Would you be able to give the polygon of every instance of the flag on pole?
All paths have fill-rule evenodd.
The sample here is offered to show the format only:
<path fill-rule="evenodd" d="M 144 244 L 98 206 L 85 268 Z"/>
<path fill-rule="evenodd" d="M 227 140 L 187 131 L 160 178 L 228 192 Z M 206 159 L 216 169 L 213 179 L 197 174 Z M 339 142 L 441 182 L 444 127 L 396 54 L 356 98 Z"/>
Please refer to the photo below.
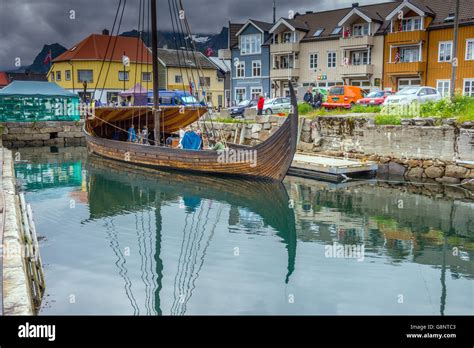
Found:
<path fill-rule="evenodd" d="M 397 49 L 397 51 L 395 57 L 395 63 L 399 63 L 401 59 L 400 49 Z"/>
<path fill-rule="evenodd" d="M 207 57 L 211 57 L 212 56 L 214 52 L 212 48 L 208 47 L 205 52 L 205 54 Z"/>
<path fill-rule="evenodd" d="M 48 53 L 45 57 L 43 63 L 45 65 L 51 62 L 52 60 L 52 53 L 50 49 Z"/>

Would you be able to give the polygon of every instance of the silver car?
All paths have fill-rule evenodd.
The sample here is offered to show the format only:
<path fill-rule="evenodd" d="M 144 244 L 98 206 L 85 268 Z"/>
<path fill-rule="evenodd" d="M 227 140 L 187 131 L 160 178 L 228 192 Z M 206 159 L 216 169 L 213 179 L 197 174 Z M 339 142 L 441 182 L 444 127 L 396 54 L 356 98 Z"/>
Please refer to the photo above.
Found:
<path fill-rule="evenodd" d="M 290 98 L 286 97 L 282 97 L 284 98 L 276 98 L 270 99 L 265 101 L 263 111 L 265 114 L 269 115 L 282 112 L 287 112 L 291 110 L 291 103 Z"/>
<path fill-rule="evenodd" d="M 431 101 L 435 102 L 441 100 L 442 98 L 441 94 L 434 88 L 430 87 L 408 87 L 403 89 L 395 94 L 387 97 L 383 105 L 408 105 L 414 102 L 418 102 L 420 104 L 426 103 Z"/>

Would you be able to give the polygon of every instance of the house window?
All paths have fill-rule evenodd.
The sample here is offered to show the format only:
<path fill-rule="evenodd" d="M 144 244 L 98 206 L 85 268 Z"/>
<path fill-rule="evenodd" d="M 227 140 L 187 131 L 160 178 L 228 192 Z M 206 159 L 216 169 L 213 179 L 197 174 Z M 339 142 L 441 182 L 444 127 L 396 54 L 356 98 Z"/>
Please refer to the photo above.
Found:
<path fill-rule="evenodd" d="M 465 60 L 474 60 L 474 39 L 468 39 L 466 43 L 466 55 Z"/>
<path fill-rule="evenodd" d="M 52 71 L 50 77 L 51 75 L 51 81 L 55 81 L 55 73 L 56 72 Z"/>
<path fill-rule="evenodd" d="M 325 29 L 317 29 L 313 35 L 314 37 L 318 37 L 321 36 L 321 35 L 324 30 Z"/>
<path fill-rule="evenodd" d="M 150 82 L 151 80 L 151 72 L 142 72 L 142 81 L 146 82 Z"/>
<path fill-rule="evenodd" d="M 452 59 L 452 49 L 453 51 L 452 41 L 447 41 L 449 42 L 440 42 L 439 45 L 439 54 L 438 61 L 441 62 L 450 62 Z"/>
<path fill-rule="evenodd" d="M 335 27 L 331 33 L 331 35 L 337 35 L 341 32 L 342 28 L 343 27 L 338 27 L 340 26 L 336 27 Z"/>
<path fill-rule="evenodd" d="M 311 53 L 309 57 L 309 69 L 312 70 L 316 70 L 318 67 L 318 54 L 316 53 Z"/>
<path fill-rule="evenodd" d="M 355 24 L 353 27 L 353 36 L 368 36 L 369 34 L 369 23 L 364 23 L 366 24 Z"/>
<path fill-rule="evenodd" d="M 437 80 L 437 89 L 440 94 L 444 97 L 445 96 L 449 96 L 450 94 L 450 80 Z"/>
<path fill-rule="evenodd" d="M 254 87 L 252 88 L 251 89 L 251 100 L 254 100 L 259 99 L 260 95 L 263 95 L 262 88 L 260 87 Z"/>
<path fill-rule="evenodd" d="M 463 95 L 467 96 L 474 97 L 474 79 L 464 79 L 464 88 Z"/>
<path fill-rule="evenodd" d="M 245 62 L 239 61 L 238 65 L 236 67 L 236 77 L 239 78 L 245 77 Z"/>
<path fill-rule="evenodd" d="M 368 65 L 369 63 L 369 52 L 367 51 L 354 51 L 356 52 L 352 52 L 351 56 L 352 58 L 352 65 Z"/>
<path fill-rule="evenodd" d="M 178 84 L 183 83 L 183 79 L 181 75 L 175 75 L 175 83 Z"/>
<path fill-rule="evenodd" d="M 66 70 L 65 73 L 65 79 L 66 81 L 70 81 L 71 79 L 71 72 L 70 70 Z"/>
<path fill-rule="evenodd" d="M 421 18 L 417 17 L 416 18 L 412 18 L 402 19 L 402 31 L 412 31 L 421 30 Z"/>
<path fill-rule="evenodd" d="M 293 42 L 292 32 L 287 32 L 283 33 L 283 43 L 289 43 Z"/>
<path fill-rule="evenodd" d="M 93 82 L 93 70 L 78 70 L 78 81 L 81 82 L 89 82 L 87 83 Z"/>
<path fill-rule="evenodd" d="M 201 87 L 210 87 L 210 77 L 201 77 L 203 76 L 199 77 L 199 83 Z"/>
<path fill-rule="evenodd" d="M 56 81 L 61 81 L 61 71 L 57 71 L 56 74 Z"/>
<path fill-rule="evenodd" d="M 252 64 L 252 76 L 255 77 L 260 77 L 261 75 L 261 61 L 253 61 Z"/>
<path fill-rule="evenodd" d="M 412 47 L 403 47 L 405 48 L 400 48 L 400 62 L 416 62 L 420 61 L 420 51 L 419 47 L 414 48 Z"/>
<path fill-rule="evenodd" d="M 127 71 L 119 71 L 119 76 L 118 74 L 119 81 L 128 81 L 129 79 L 129 72 Z"/>
<path fill-rule="evenodd" d="M 294 63 L 293 56 L 281 56 L 280 59 L 280 69 L 291 69 L 294 67 Z"/>
<path fill-rule="evenodd" d="M 328 52 L 328 68 L 335 68 L 336 66 L 336 52 Z"/>
<path fill-rule="evenodd" d="M 250 35 L 243 35 L 240 37 L 241 43 L 241 55 L 260 54 L 261 52 L 262 38 L 262 34 L 254 34 Z"/>
<path fill-rule="evenodd" d="M 237 103 L 241 103 L 240 102 L 246 99 L 246 89 L 244 88 L 236 88 L 235 91 L 235 98 Z"/>

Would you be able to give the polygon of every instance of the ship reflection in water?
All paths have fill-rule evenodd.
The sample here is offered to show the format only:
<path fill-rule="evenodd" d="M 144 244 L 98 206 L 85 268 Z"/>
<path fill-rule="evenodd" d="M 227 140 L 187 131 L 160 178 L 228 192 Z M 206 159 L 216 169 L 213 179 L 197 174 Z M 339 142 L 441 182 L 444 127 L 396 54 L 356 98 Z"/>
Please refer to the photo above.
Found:
<path fill-rule="evenodd" d="M 469 200 L 446 197 L 432 198 L 403 188 L 372 182 L 335 186 L 311 180 L 288 178 L 281 184 L 152 171 L 84 155 L 64 159 L 36 158 L 30 161 L 25 153 L 26 162 L 16 164 L 16 171 L 34 211 L 38 232 L 44 237 L 41 246 L 48 291 L 40 314 L 124 314 L 147 315 L 232 314 L 470 314 L 474 311 L 474 202 Z"/>

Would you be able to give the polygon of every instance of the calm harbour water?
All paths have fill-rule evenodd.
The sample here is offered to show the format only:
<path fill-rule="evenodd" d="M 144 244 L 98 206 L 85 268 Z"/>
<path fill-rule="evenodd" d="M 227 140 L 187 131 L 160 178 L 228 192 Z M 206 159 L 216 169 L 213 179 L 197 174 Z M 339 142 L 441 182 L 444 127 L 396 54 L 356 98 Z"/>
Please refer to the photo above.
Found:
<path fill-rule="evenodd" d="M 426 185 L 417 188 L 384 184 L 376 181 L 347 183 L 338 186 L 311 180 L 287 178 L 283 185 L 162 172 L 153 173 L 90 157 L 80 148 L 66 148 L 54 153 L 38 150 L 21 150 L 21 161 L 16 163 L 16 175 L 33 209 L 45 271 L 47 288 L 41 314 L 123 314 L 146 315 L 237 314 L 302 314 L 306 315 L 363 314 L 474 314 L 474 201 L 466 199 L 462 191 L 434 193 L 431 198 L 425 194 L 442 188 Z"/>

